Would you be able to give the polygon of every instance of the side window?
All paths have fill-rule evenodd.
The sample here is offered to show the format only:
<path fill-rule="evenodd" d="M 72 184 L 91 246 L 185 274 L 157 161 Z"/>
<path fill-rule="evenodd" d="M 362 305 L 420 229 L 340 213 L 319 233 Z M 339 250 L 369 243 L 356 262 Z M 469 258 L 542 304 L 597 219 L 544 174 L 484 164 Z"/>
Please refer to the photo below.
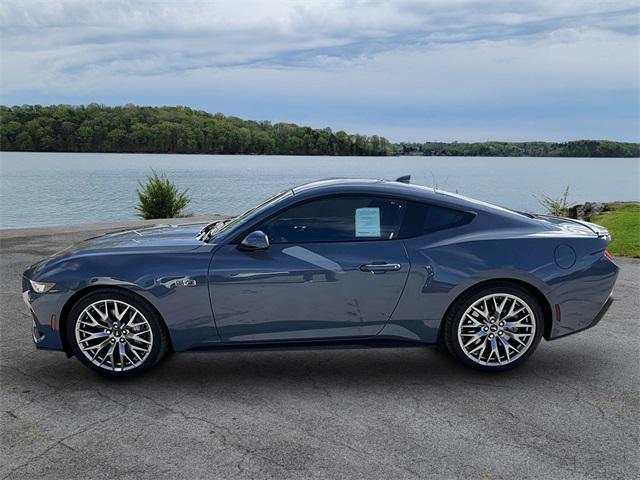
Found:
<path fill-rule="evenodd" d="M 304 243 L 379 240 L 397 239 L 406 207 L 406 202 L 385 198 L 348 196 L 350 197 L 333 197 L 312 201 L 290 208 L 264 223 L 260 228 L 267 234 L 271 243 Z"/>
<path fill-rule="evenodd" d="M 407 212 L 405 216 L 400 234 L 400 238 L 409 238 L 445 229 L 451 228 L 469 223 L 473 218 L 473 214 L 439 206 L 409 202 L 407 206 Z"/>

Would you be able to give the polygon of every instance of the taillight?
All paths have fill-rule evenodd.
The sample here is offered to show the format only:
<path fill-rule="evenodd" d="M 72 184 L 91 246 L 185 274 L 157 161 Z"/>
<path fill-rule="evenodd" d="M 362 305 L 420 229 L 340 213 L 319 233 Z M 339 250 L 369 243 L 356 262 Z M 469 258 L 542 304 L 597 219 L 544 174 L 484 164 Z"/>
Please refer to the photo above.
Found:
<path fill-rule="evenodd" d="M 605 249 L 604 251 L 604 255 L 607 259 L 613 263 L 615 263 L 613 257 L 608 250 Z"/>

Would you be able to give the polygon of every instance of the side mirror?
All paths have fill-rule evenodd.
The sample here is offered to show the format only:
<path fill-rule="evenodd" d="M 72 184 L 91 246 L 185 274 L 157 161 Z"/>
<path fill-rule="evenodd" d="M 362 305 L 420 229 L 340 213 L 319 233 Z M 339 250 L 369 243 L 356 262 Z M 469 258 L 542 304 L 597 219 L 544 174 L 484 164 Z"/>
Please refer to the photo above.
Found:
<path fill-rule="evenodd" d="M 268 249 L 270 244 L 267 235 L 262 231 L 258 230 L 250 233 L 244 238 L 238 246 L 238 249 L 244 251 L 249 251 L 264 250 Z"/>

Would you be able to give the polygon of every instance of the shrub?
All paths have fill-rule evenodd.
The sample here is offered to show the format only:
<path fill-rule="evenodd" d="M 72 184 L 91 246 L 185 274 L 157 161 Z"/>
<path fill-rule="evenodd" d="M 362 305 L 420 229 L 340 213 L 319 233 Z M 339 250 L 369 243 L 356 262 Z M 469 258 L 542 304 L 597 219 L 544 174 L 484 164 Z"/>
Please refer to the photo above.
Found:
<path fill-rule="evenodd" d="M 140 188 L 137 191 L 139 202 L 136 208 L 139 216 L 145 219 L 172 218 L 184 216 L 183 211 L 190 202 L 191 199 L 187 196 L 187 190 L 180 192 L 174 183 L 170 181 L 164 173 L 159 174 L 152 170 L 152 175 L 148 176 L 145 184 L 139 183 Z"/>
<path fill-rule="evenodd" d="M 539 203 L 544 207 L 547 214 L 550 215 L 564 217 L 568 216 L 569 210 L 569 204 L 568 200 L 569 190 L 569 186 L 567 186 L 562 195 L 558 198 L 553 198 L 545 194 L 540 197 L 536 197 Z"/>

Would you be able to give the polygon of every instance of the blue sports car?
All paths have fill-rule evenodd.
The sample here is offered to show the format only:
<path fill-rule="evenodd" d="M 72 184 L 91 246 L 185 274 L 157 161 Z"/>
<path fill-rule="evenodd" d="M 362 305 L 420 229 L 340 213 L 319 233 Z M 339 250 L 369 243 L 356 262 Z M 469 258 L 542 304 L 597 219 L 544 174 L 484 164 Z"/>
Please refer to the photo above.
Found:
<path fill-rule="evenodd" d="M 33 316 L 32 335 L 37 348 L 63 351 L 97 372 L 118 377 L 141 372 L 155 365 L 167 351 L 248 348 L 388 347 L 442 345 L 458 360 L 477 369 L 495 371 L 516 367 L 532 355 L 541 338 L 551 340 L 595 326 L 608 309 L 619 269 L 605 248 L 610 240 L 608 230 L 594 224 L 550 216 L 521 213 L 434 189 L 409 184 L 405 176 L 397 181 L 336 179 L 313 182 L 284 191 L 235 218 L 207 224 L 164 225 L 138 230 L 116 232 L 87 240 L 33 266 L 24 273 L 23 296 Z"/>

